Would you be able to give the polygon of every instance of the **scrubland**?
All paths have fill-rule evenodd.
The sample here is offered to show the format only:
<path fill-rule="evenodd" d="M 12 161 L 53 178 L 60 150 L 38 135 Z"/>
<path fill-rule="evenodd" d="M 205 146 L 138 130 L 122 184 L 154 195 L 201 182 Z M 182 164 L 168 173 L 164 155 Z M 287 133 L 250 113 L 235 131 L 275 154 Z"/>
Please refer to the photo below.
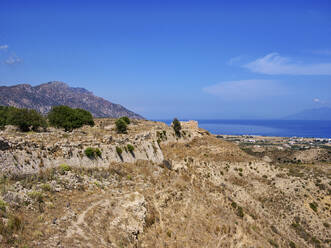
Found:
<path fill-rule="evenodd" d="M 280 160 L 271 153 L 260 155 L 252 150 L 242 149 L 236 144 L 219 139 L 202 129 L 194 128 L 182 128 L 179 138 L 172 128 L 160 122 L 144 121 L 131 121 L 126 134 L 117 134 L 113 119 L 97 119 L 94 127 L 85 126 L 70 133 L 49 128 L 47 132 L 36 132 L 22 133 L 10 127 L 1 132 L 0 149 L 1 194 L 0 199 L 0 247 L 248 247 L 330 247 L 331 197 L 331 165 L 327 157 L 320 162 L 305 160 L 301 163 L 294 162 L 292 151 L 286 151 Z M 94 156 L 87 156 L 86 148 L 91 148 Z M 330 156 L 328 152 L 323 151 L 324 156 Z M 267 154 L 271 159 L 265 160 Z"/>

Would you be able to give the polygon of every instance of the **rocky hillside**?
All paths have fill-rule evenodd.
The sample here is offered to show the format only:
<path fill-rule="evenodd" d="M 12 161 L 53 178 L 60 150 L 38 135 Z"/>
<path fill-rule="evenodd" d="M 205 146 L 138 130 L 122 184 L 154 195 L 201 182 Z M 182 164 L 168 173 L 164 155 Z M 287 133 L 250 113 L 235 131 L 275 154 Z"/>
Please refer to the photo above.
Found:
<path fill-rule="evenodd" d="M 268 248 L 283 247 L 330 247 L 331 235 L 330 225 L 331 215 L 331 165 L 327 162 L 311 164 L 270 163 L 243 151 L 235 144 L 224 141 L 193 125 L 184 125 L 180 138 L 176 136 L 172 128 L 163 123 L 140 120 L 134 121 L 129 125 L 128 134 L 117 134 L 114 129 L 114 119 L 98 119 L 94 127 L 84 127 L 69 133 L 54 129 L 39 133 L 21 133 L 10 127 L 0 133 L 0 169 L 1 173 L 0 188 L 0 247 L 191 247 L 264 247 Z M 101 150 L 101 156 L 87 157 L 84 151 L 89 147 Z M 128 144 L 135 148 L 130 150 Z"/>
<path fill-rule="evenodd" d="M 102 98 L 97 96 L 83 88 L 73 88 L 62 82 L 48 82 L 50 83 L 43 84 L 33 87 L 28 84 L 22 84 L 8 87 L 4 86 L 0 86 L 0 105 L 11 106 L 22 108 L 28 108 L 35 109 L 44 114 L 50 110 L 52 106 L 61 105 L 66 105 L 75 108 L 81 108 L 90 111 L 94 117 L 110 117 L 115 118 L 123 116 L 127 116 L 131 118 L 142 119 L 142 117 L 118 104 L 112 103 Z"/>

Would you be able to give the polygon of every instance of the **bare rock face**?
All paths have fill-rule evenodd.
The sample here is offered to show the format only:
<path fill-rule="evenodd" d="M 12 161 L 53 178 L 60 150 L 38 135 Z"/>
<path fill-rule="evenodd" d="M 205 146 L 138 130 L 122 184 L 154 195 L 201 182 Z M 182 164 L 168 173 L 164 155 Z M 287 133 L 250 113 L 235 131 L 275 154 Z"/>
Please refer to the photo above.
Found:
<path fill-rule="evenodd" d="M 0 87 L 0 105 L 11 106 L 22 108 L 29 108 L 37 110 L 41 113 L 45 114 L 50 110 L 52 106 L 65 105 L 75 108 L 81 108 L 91 112 L 94 117 L 110 117 L 117 118 L 123 116 L 127 116 L 130 118 L 139 119 L 143 119 L 143 117 L 129 110 L 118 104 L 112 103 L 100 97 L 95 96 L 92 92 L 90 92 L 83 88 L 73 88 L 62 82 L 55 81 L 33 87 L 28 84 L 21 84 L 9 87 L 3 86 Z"/>
<path fill-rule="evenodd" d="M 146 161 L 150 161 L 157 164 L 163 164 L 164 156 L 160 144 L 177 141 L 177 139 L 172 128 L 163 123 L 155 123 L 153 129 L 147 130 L 143 130 L 138 122 L 129 124 L 128 134 L 118 134 L 114 128 L 115 119 L 101 119 L 96 121 L 96 125 L 93 127 L 86 126 L 69 133 L 57 129 L 51 128 L 46 132 L 39 132 L 26 134 L 9 129 L 0 132 L 0 172 L 9 175 L 23 175 L 36 173 L 44 169 L 57 167 L 63 164 L 75 167 L 85 167 L 89 168 L 98 167 L 108 167 L 110 163 L 134 163 L 140 160 Z M 87 157 L 84 152 L 87 147 L 97 148 L 101 151 L 101 155 L 94 158 Z M 185 129 L 186 135 L 182 137 L 178 142 L 184 142 L 192 139 L 199 133 Z M 134 147 L 133 151 L 128 151 L 128 144 Z M 171 164 L 165 166 L 171 170 Z M 116 152 L 120 147 L 121 153 Z"/>

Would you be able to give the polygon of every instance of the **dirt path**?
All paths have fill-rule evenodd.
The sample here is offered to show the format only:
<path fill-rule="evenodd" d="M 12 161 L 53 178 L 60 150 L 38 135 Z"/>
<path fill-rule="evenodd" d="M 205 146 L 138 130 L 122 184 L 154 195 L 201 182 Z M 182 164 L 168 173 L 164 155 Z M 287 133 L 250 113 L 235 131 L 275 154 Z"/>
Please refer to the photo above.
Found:
<path fill-rule="evenodd" d="M 79 214 L 77 218 L 77 221 L 73 221 L 67 231 L 66 238 L 71 238 L 75 235 L 79 235 L 82 238 L 86 240 L 87 240 L 86 237 L 90 235 L 81 227 L 86 227 L 89 225 L 88 224 L 85 219 L 86 214 L 90 211 L 93 211 L 97 206 L 106 207 L 107 204 L 109 204 L 109 200 L 105 199 L 103 199 L 93 203 L 86 209 Z"/>

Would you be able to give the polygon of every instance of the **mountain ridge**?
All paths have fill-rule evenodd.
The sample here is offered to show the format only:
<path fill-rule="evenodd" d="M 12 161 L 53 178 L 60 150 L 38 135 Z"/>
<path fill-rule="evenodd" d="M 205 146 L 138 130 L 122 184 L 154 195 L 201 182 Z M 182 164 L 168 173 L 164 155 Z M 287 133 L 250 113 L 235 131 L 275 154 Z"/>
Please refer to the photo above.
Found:
<path fill-rule="evenodd" d="M 331 108 L 325 107 L 320 107 L 322 108 L 307 109 L 302 111 L 295 114 L 290 115 L 282 119 L 289 120 L 331 120 Z"/>
<path fill-rule="evenodd" d="M 84 88 L 76 87 L 71 87 L 66 83 L 59 81 L 53 81 L 35 86 L 28 84 L 19 84 L 11 86 L 0 86 L 0 105 L 11 106 L 22 108 L 28 108 L 35 109 L 43 114 L 49 112 L 52 106 L 61 105 L 67 105 L 74 108 L 81 108 L 90 111 L 94 117 L 110 117 L 117 118 L 123 116 L 127 116 L 130 118 L 139 119 L 143 119 L 143 117 L 127 109 L 120 104 L 116 104 L 95 95 L 91 92 Z"/>

